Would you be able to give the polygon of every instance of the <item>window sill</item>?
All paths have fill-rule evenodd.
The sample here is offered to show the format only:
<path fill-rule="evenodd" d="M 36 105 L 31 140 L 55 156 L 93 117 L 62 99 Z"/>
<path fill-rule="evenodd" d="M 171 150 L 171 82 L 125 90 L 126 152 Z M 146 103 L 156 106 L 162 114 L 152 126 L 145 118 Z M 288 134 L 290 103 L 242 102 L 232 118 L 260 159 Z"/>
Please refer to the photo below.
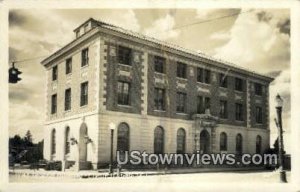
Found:
<path fill-rule="evenodd" d="M 240 123 L 244 123 L 246 121 L 242 120 L 235 120 L 235 122 Z"/>
<path fill-rule="evenodd" d="M 208 83 L 202 82 L 197 81 L 197 84 L 210 86 L 211 84 L 212 83 Z"/>
<path fill-rule="evenodd" d="M 240 94 L 244 93 L 244 91 L 236 90 L 234 90 L 235 93 Z"/>
<path fill-rule="evenodd" d="M 176 77 L 177 79 L 187 81 L 189 79 L 181 77 Z"/>
<path fill-rule="evenodd" d="M 89 105 L 87 104 L 80 106 L 80 109 L 85 108 Z"/>
<path fill-rule="evenodd" d="M 130 105 L 125 105 L 119 104 L 116 106 L 121 107 L 128 108 L 132 108 L 132 106 Z"/>
<path fill-rule="evenodd" d="M 152 111 L 157 112 L 163 112 L 163 113 L 167 111 L 165 110 L 158 110 L 156 109 Z"/>
<path fill-rule="evenodd" d="M 66 73 L 67 78 L 71 77 L 72 76 L 72 72 L 68 73 Z"/>
<path fill-rule="evenodd" d="M 181 112 L 176 112 L 176 115 L 189 115 L 187 113 Z"/>
<path fill-rule="evenodd" d="M 119 63 L 117 64 L 125 67 L 132 68 L 132 65 Z"/>
<path fill-rule="evenodd" d="M 166 74 L 162 72 L 163 73 L 155 71 L 153 72 L 157 75 L 166 76 Z"/>
<path fill-rule="evenodd" d="M 65 110 L 64 113 L 67 114 L 65 113 L 70 113 L 71 111 L 71 109 L 67 110 Z"/>
<path fill-rule="evenodd" d="M 81 70 L 83 70 L 89 67 L 89 64 L 85 64 L 87 65 L 81 66 Z"/>
<path fill-rule="evenodd" d="M 227 118 L 224 118 L 220 117 L 220 120 L 224 120 L 224 121 L 228 120 L 228 116 Z"/>
<path fill-rule="evenodd" d="M 219 86 L 219 88 L 227 91 L 228 89 L 228 87 L 223 87 Z"/>

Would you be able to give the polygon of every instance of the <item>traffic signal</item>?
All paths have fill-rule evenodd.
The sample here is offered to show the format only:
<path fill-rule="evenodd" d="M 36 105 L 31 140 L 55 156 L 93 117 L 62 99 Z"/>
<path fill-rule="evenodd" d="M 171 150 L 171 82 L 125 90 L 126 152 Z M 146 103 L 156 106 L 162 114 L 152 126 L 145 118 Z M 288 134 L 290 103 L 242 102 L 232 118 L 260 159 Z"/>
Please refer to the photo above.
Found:
<path fill-rule="evenodd" d="M 9 72 L 9 83 L 16 83 L 22 79 L 17 76 L 19 75 L 23 72 L 20 71 L 16 68 L 15 67 L 13 62 L 11 69 L 10 67 Z"/>

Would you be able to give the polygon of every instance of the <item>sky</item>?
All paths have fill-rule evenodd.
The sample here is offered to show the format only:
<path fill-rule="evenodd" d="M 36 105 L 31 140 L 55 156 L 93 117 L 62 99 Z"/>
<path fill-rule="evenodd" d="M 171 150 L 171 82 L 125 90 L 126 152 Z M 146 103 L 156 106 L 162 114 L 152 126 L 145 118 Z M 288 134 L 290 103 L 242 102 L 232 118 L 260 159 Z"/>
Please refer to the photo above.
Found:
<path fill-rule="evenodd" d="M 102 20 L 133 31 L 137 32 L 193 50 L 198 51 L 217 58 L 231 62 L 237 65 L 276 78 L 270 85 L 270 113 L 271 147 L 277 136 L 277 131 L 274 121 L 276 114 L 274 106 L 274 99 L 278 92 L 284 100 L 283 117 L 284 138 L 286 151 L 290 153 L 290 136 L 291 132 L 290 125 L 290 17 L 289 10 L 283 9 L 75 9 L 16 9 L 9 12 L 9 60 L 23 61 L 15 64 L 23 72 L 21 76 L 22 80 L 17 84 L 10 84 L 9 91 L 10 106 L 9 119 L 9 136 L 17 134 L 24 136 L 27 130 L 30 130 L 33 136 L 34 142 L 39 142 L 43 137 L 43 127 L 45 115 L 45 70 L 40 61 L 68 43 L 75 38 L 73 30 L 89 18 Z"/>

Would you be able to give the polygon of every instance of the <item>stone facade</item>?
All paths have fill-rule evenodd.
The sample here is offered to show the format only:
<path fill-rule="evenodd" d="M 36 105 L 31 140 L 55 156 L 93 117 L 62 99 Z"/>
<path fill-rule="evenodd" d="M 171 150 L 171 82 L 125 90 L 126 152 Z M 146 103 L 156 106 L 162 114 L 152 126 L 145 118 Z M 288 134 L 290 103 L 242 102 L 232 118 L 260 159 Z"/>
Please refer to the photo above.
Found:
<path fill-rule="evenodd" d="M 224 131 L 227 135 L 227 153 L 235 153 L 236 135 L 241 134 L 243 138 L 243 153 L 255 153 L 256 147 L 256 139 L 258 135 L 262 138 L 261 151 L 269 147 L 269 101 L 268 88 L 271 78 L 221 63 L 208 58 L 191 54 L 172 47 L 148 40 L 143 36 L 128 34 L 123 30 L 119 31 L 107 24 L 90 19 L 86 23 L 75 29 L 76 39 L 46 59 L 42 63 L 46 69 L 47 80 L 46 85 L 46 120 L 44 132 L 44 157 L 49 160 L 70 161 L 75 163 L 73 167 L 77 169 L 97 168 L 108 163 L 110 156 L 110 132 L 108 125 L 113 122 L 117 127 L 114 133 L 114 151 L 117 151 L 117 135 L 119 123 L 126 123 L 129 127 L 129 150 L 136 150 L 154 152 L 154 129 L 160 125 L 164 130 L 164 153 L 176 153 L 177 141 L 177 130 L 182 127 L 186 132 L 185 152 L 192 153 L 196 150 L 200 150 L 200 140 L 199 136 L 202 130 L 207 130 L 213 141 L 210 145 L 214 152 L 220 152 L 220 134 Z M 193 117 L 197 112 L 197 96 L 210 97 L 210 115 L 217 118 L 217 127 L 213 128 L 198 125 Z M 130 82 L 130 105 L 118 105 L 118 81 Z M 154 87 L 162 88 L 166 90 L 165 110 L 154 110 Z M 125 65 L 118 62 L 118 50 L 121 46 L 131 49 L 131 65 Z M 176 113 L 176 91 L 184 92 L 187 96 L 185 113 Z M 210 70 L 210 84 L 197 82 L 197 71 L 199 67 Z M 88 82 L 88 104 L 80 107 L 80 86 L 82 82 Z M 154 71 L 154 56 L 160 56 L 166 59 L 164 75 Z M 177 61 L 187 64 L 187 74 L 186 79 L 176 77 Z M 66 88 L 71 88 L 72 92 L 71 101 L 71 110 L 65 111 L 64 106 L 65 99 L 64 95 Z M 226 119 L 219 118 L 220 100 L 227 100 L 228 115 Z M 243 121 L 235 121 L 235 106 L 237 102 L 243 105 Z M 89 50 L 89 61 L 87 66 L 81 67 L 81 51 L 86 48 Z M 52 94 L 57 94 L 57 110 L 56 114 L 51 114 L 51 98 Z M 226 73 L 228 85 L 225 89 L 219 86 L 220 73 Z M 66 141 L 66 127 L 70 127 L 70 136 L 72 143 L 70 147 L 70 152 L 66 154 L 66 143 L 71 140 Z M 72 73 L 65 75 L 65 63 L 67 58 L 72 58 Z M 243 80 L 243 91 L 235 91 L 235 77 Z M 256 106 L 262 107 L 262 123 L 256 123 Z M 53 66 L 58 66 L 58 80 L 52 81 L 52 70 Z M 262 87 L 262 93 L 259 97 L 255 93 L 254 83 L 260 83 Z M 52 133 L 55 128 L 55 146 L 53 142 Z M 55 153 L 51 154 L 53 145 L 56 148 Z M 87 127 L 84 134 L 83 127 Z M 87 26 L 86 30 L 81 28 Z"/>

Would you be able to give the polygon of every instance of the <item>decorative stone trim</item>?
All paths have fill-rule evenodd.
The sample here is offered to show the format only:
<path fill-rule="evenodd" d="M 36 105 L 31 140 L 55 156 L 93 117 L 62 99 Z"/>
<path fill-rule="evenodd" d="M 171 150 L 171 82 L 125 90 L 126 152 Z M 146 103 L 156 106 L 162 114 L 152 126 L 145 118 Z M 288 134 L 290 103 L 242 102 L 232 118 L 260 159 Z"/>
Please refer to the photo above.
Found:
<path fill-rule="evenodd" d="M 130 72 L 126 71 L 119 70 L 118 73 L 118 75 L 123 76 L 130 77 Z"/>
<path fill-rule="evenodd" d="M 148 107 L 148 73 L 148 55 L 145 51 L 141 56 L 142 74 L 142 79 L 141 88 L 142 86 L 141 93 L 141 99 L 143 102 L 141 104 L 141 114 L 143 115 L 147 115 Z M 155 79 L 156 81 L 156 78 Z"/>
<path fill-rule="evenodd" d="M 246 92 L 247 90 L 246 95 L 247 93 L 246 97 L 247 101 L 246 102 L 246 108 L 247 106 L 246 113 L 246 117 L 247 121 L 246 122 L 247 125 L 246 125 L 248 128 L 251 127 L 251 96 L 250 91 L 253 86 L 253 83 L 250 82 L 248 78 L 246 81 Z"/>
<path fill-rule="evenodd" d="M 197 87 L 197 91 L 200 92 L 210 93 L 210 90 L 208 88 L 204 88 L 204 87 L 198 85 Z"/>

